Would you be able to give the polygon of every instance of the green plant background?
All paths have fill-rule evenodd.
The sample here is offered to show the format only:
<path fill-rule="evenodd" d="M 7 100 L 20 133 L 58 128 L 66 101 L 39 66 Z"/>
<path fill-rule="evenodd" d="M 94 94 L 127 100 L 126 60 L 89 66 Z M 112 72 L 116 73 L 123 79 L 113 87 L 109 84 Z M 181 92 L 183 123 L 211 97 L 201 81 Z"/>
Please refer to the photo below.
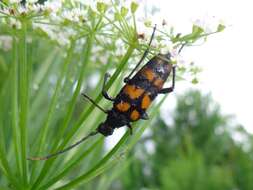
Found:
<path fill-rule="evenodd" d="M 84 189 L 104 189 L 118 187 L 114 183 L 114 179 L 120 176 L 120 187 L 125 188 L 138 182 L 143 175 L 119 175 L 131 169 L 132 164 L 142 164 L 132 155 L 138 150 L 133 149 L 147 127 L 154 125 L 153 120 L 159 126 L 165 128 L 164 123 L 155 121 L 159 114 L 159 108 L 167 96 L 155 102 L 149 111 L 150 121 L 138 121 L 134 126 L 134 133 L 131 137 L 127 131 L 112 149 L 108 150 L 104 148 L 104 138 L 100 135 L 91 138 L 85 143 L 63 155 L 44 161 L 28 161 L 26 157 L 45 155 L 60 150 L 76 141 L 96 128 L 106 116 L 87 102 L 80 96 L 81 92 L 87 93 L 98 103 L 103 107 L 110 108 L 110 103 L 102 99 L 101 90 L 103 77 L 106 72 L 110 72 L 112 76 L 106 86 L 112 96 L 116 95 L 120 89 L 124 77 L 130 70 L 131 66 L 137 62 L 147 47 L 147 42 L 138 38 L 138 28 L 135 15 L 138 5 L 132 2 L 129 6 L 112 1 L 110 7 L 105 3 L 97 2 L 95 10 L 89 6 L 80 7 L 86 11 L 85 18 L 80 18 L 80 22 L 64 19 L 57 23 L 51 19 L 51 12 L 47 10 L 43 12 L 20 12 L 20 6 L 29 7 L 30 4 L 22 5 L 18 3 L 11 4 L 7 1 L 2 1 L 0 5 L 1 24 L 0 31 L 1 36 L 7 36 L 11 38 L 11 50 L 0 49 L 0 173 L 0 184 L 2 189 Z M 197 167 L 205 168 L 203 155 L 194 148 L 192 140 L 188 138 L 186 150 L 190 149 L 197 155 L 183 156 L 173 164 L 165 162 L 161 171 L 161 181 L 157 185 L 153 184 L 150 188 L 157 188 L 161 187 L 175 189 L 175 181 L 185 177 L 179 175 L 186 172 L 170 168 L 175 165 L 185 164 L 185 170 L 190 171 Z M 190 34 L 179 34 L 173 32 L 173 28 L 167 33 L 159 29 L 155 38 L 158 42 L 158 46 L 151 46 L 151 50 L 146 60 L 155 55 L 163 48 L 162 42 L 168 40 L 176 49 L 182 45 L 190 46 L 201 38 L 205 40 L 208 35 L 222 31 L 225 27 L 220 24 L 215 32 L 207 33 L 200 27 L 193 25 Z M 68 37 L 69 43 L 65 45 L 59 44 L 63 39 L 52 39 L 49 34 L 42 30 L 34 27 L 35 22 L 53 27 L 59 33 L 71 30 L 76 31 Z M 187 67 L 183 66 L 178 68 L 178 79 L 183 78 L 183 74 L 189 72 L 193 77 L 193 82 L 197 82 L 195 76 L 199 70 L 191 66 Z M 72 10 L 77 5 L 65 0 L 62 9 Z M 167 176 L 179 177 L 171 182 L 162 179 Z M 145 187 L 145 182 L 141 185 L 130 187 L 138 189 Z M 189 133 L 183 131 L 178 124 L 182 137 Z M 147 28 L 152 31 L 152 24 L 146 23 Z M 177 152 L 171 152 L 174 156 L 181 155 Z M 164 141 L 170 145 L 169 139 L 164 139 Z M 14 18 L 16 25 L 11 24 Z M 162 163 L 155 160 L 151 163 Z M 212 177 L 213 173 L 206 173 Z M 137 170 L 141 165 L 136 165 Z M 97 79 L 95 84 L 93 78 Z M 138 143 L 141 147 L 143 143 Z"/>

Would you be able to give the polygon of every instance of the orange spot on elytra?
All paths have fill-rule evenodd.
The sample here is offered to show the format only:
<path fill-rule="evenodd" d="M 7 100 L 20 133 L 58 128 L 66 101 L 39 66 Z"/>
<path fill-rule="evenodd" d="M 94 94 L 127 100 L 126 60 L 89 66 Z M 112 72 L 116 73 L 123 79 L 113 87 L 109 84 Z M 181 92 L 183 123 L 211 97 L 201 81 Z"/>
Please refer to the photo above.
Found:
<path fill-rule="evenodd" d="M 157 78 L 154 82 L 154 85 L 160 89 L 163 87 L 164 81 L 164 80 L 158 78 L 158 80 Z"/>
<path fill-rule="evenodd" d="M 134 85 L 126 85 L 124 89 L 124 93 L 128 95 L 131 99 L 135 99 L 139 97 L 144 93 L 144 89 L 140 88 L 138 88 Z"/>
<path fill-rule="evenodd" d="M 126 102 L 121 102 L 116 105 L 116 106 L 118 110 L 123 112 L 127 111 L 130 107 L 130 104 Z"/>
<path fill-rule="evenodd" d="M 130 116 L 131 120 L 135 121 L 139 119 L 140 118 L 140 114 L 137 110 L 133 110 Z"/>
<path fill-rule="evenodd" d="M 150 82 L 153 81 L 154 77 L 155 79 L 155 74 L 152 69 L 146 68 L 142 70 L 142 73 Z"/>
<path fill-rule="evenodd" d="M 151 99 L 150 99 L 149 95 L 145 94 L 142 100 L 141 104 L 141 108 L 143 109 L 147 109 L 151 103 Z"/>

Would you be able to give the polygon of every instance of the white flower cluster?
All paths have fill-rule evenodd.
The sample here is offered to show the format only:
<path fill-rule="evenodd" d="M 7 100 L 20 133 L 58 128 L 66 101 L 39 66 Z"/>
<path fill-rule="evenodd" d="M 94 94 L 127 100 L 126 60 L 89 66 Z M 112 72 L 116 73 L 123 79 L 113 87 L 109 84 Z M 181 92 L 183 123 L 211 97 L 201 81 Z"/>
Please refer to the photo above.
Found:
<path fill-rule="evenodd" d="M 128 17 L 131 11 L 136 10 L 137 4 L 134 6 L 130 5 L 120 10 L 115 11 L 115 7 L 110 5 L 111 2 L 103 4 L 104 1 L 96 0 L 75 0 L 48 0 L 43 4 L 36 3 L 38 0 L 27 0 L 25 5 L 21 5 L 20 0 L 9 0 L 8 6 L 4 5 L 0 9 L 0 21 L 9 26 L 16 29 L 21 29 L 22 25 L 19 19 L 24 16 L 30 19 L 33 29 L 44 33 L 52 40 L 58 43 L 62 47 L 69 47 L 72 39 L 78 39 L 86 34 L 90 32 L 89 28 L 93 23 L 89 21 L 91 17 L 98 18 L 101 13 L 106 9 L 106 19 L 103 20 L 108 23 L 104 28 L 104 31 L 101 31 L 102 35 L 96 36 L 96 40 L 102 42 L 98 46 L 104 45 L 102 48 L 106 48 L 106 44 L 115 46 L 113 53 L 115 56 L 119 57 L 125 53 L 125 48 L 127 40 L 121 38 L 113 39 L 107 35 L 113 36 L 116 29 L 115 25 L 121 26 L 117 22 L 116 14 L 123 13 L 124 17 Z M 156 24 L 157 30 L 150 49 L 156 53 L 158 53 L 158 49 L 162 53 L 166 53 L 170 52 L 172 56 L 171 59 L 176 64 L 181 64 L 185 62 L 178 53 L 180 46 L 186 41 L 173 41 L 172 38 L 178 35 L 172 32 L 174 26 L 169 25 L 168 22 L 160 17 L 152 17 L 153 20 L 142 19 L 140 14 L 136 21 L 138 42 L 143 45 L 140 51 L 144 52 L 152 34 L 152 29 Z M 202 28 L 205 34 L 217 32 L 217 28 L 221 23 L 215 18 L 206 17 L 203 19 L 196 19 L 193 24 Z M 85 40 L 80 39 L 80 42 L 85 43 Z M 124 31 L 122 29 L 121 35 L 123 36 Z M 97 12 L 93 15 L 92 11 Z M 98 52 L 101 50 L 95 50 Z M 105 62 L 104 60 L 100 62 Z"/>
<path fill-rule="evenodd" d="M 1 11 L 6 14 L 9 14 L 17 16 L 24 14 L 28 14 L 42 12 L 56 12 L 60 10 L 61 10 L 63 1 L 61 0 L 55 0 L 47 1 L 43 4 L 41 4 L 37 3 L 37 0 L 26 0 L 26 4 L 24 5 L 20 3 L 22 1 L 20 0 L 9 0 L 8 6 L 4 4 L 3 3 L 3 8 Z"/>
<path fill-rule="evenodd" d="M 21 23 L 19 18 L 23 16 L 31 17 L 32 25 L 34 29 L 39 29 L 43 31 L 53 40 L 58 42 L 62 46 L 69 45 L 70 41 L 70 37 L 75 34 L 71 28 L 61 28 L 61 24 L 67 15 L 62 14 L 63 6 L 63 0 L 52 0 L 47 1 L 43 4 L 36 3 L 38 0 L 27 0 L 25 5 L 22 5 L 20 0 L 10 0 L 8 6 L 4 6 L 0 11 L 4 17 L 1 18 L 0 22 L 1 22 L 13 28 L 17 29 L 21 29 Z M 71 15 L 76 15 L 77 10 L 74 10 L 74 14 Z M 55 23 L 55 25 L 51 25 L 51 23 Z"/>
<path fill-rule="evenodd" d="M 64 10 L 61 15 L 62 19 L 66 19 L 66 20 L 78 23 L 86 20 L 85 17 L 85 16 L 87 13 L 86 11 L 79 8 L 74 8 L 70 10 Z"/>
<path fill-rule="evenodd" d="M 82 1 L 54 0 L 48 0 L 42 4 L 37 3 L 37 0 L 27 0 L 25 4 L 20 4 L 21 0 L 9 0 L 7 5 L 0 2 L 2 6 L 0 8 L 0 22 L 12 28 L 17 29 L 21 29 L 22 27 L 21 18 L 25 17 L 29 19 L 33 29 L 41 31 L 54 41 L 56 41 L 60 46 L 64 46 L 69 47 L 71 39 L 80 37 L 85 34 L 85 29 L 87 30 L 91 24 L 89 20 L 89 14 L 91 14 L 91 10 L 97 12 L 98 12 L 97 7 L 96 9 L 97 2 L 103 2 L 101 1 Z M 97 15 L 94 16 L 97 17 Z"/>

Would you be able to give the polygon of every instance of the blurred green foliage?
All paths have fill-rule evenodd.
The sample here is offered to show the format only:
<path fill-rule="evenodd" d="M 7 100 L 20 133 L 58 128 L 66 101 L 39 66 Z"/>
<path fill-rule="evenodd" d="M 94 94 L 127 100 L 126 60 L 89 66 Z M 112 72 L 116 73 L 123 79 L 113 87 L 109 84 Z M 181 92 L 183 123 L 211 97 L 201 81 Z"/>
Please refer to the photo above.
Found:
<path fill-rule="evenodd" d="M 162 100 L 155 103 L 149 111 L 150 121 L 138 121 L 138 126 L 134 130 L 134 135 L 129 138 L 127 131 L 111 149 L 104 149 L 104 141 L 100 134 L 92 138 L 87 142 L 64 154 L 46 161 L 28 161 L 27 158 L 47 155 L 62 150 L 97 128 L 106 116 L 89 103 L 81 98 L 80 94 L 84 92 L 93 98 L 95 102 L 106 109 L 110 109 L 112 105 L 102 99 L 101 89 L 103 77 L 107 71 L 112 75 L 105 87 L 112 96 L 116 95 L 123 84 L 123 79 L 136 64 L 146 49 L 152 28 L 157 24 L 157 32 L 145 62 L 162 50 L 171 51 L 171 63 L 176 64 L 180 59 L 178 53 L 182 47 L 190 47 L 197 41 L 205 41 L 208 36 L 220 32 L 223 28 L 218 25 L 211 33 L 194 24 L 191 32 L 177 34 L 172 26 L 150 22 L 145 27 L 143 33 L 139 33 L 141 27 L 146 23 L 137 17 L 137 9 L 139 5 L 134 2 L 119 1 L 101 2 L 58 0 L 48 0 L 41 4 L 34 1 L 4 0 L 0 2 L 0 189 L 37 190 L 56 189 L 84 189 L 103 189 L 110 188 L 111 182 L 122 172 L 118 168 L 127 168 L 137 162 L 134 157 L 124 158 L 135 145 L 141 137 L 146 128 L 152 125 L 151 121 L 158 112 L 159 108 L 166 96 Z M 196 74 L 201 70 L 193 64 L 178 64 L 177 78 L 184 78 L 184 73 L 194 77 L 193 83 L 197 83 Z M 189 135 L 183 126 L 177 133 Z M 143 175 L 143 179 L 135 182 L 141 184 L 150 178 Z M 195 138 L 197 142 L 202 142 L 204 135 Z M 105 175 L 107 170 L 111 170 L 109 175 Z M 144 185 L 136 185 L 136 189 Z M 154 178 L 154 183 L 159 180 Z M 161 163 L 164 167 L 167 163 Z M 165 125 L 160 122 L 159 126 Z M 180 143 L 182 139 L 177 138 Z M 213 143 L 217 143 L 214 138 Z M 138 165 L 134 170 L 138 170 Z M 136 177 L 132 176 L 131 180 Z"/>
<path fill-rule="evenodd" d="M 253 190 L 253 152 L 252 135 L 246 132 L 241 126 L 236 124 L 232 116 L 225 116 L 221 114 L 220 107 L 212 99 L 209 95 L 202 95 L 197 91 L 189 91 L 183 95 L 179 96 L 177 101 L 177 105 L 172 115 L 172 122 L 169 126 L 159 117 L 149 133 L 145 136 L 142 139 L 129 155 L 129 159 L 125 167 L 118 167 L 119 176 L 114 178 L 109 189 L 131 189 L 135 190 L 139 189 L 166 190 L 201 190 L 205 189 L 210 190 L 229 190 L 233 189 L 244 190 Z M 235 137 L 243 137 L 242 141 Z"/>

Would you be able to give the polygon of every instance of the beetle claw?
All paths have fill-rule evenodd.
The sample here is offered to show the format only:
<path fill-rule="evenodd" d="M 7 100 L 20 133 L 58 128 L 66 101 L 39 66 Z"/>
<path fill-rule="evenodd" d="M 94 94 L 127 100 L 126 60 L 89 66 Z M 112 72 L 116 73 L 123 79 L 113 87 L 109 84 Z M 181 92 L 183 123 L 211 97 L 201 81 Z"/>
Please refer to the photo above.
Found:
<path fill-rule="evenodd" d="M 127 77 L 125 79 L 124 77 L 124 82 L 127 83 L 128 83 L 130 79 Z"/>
<path fill-rule="evenodd" d="M 130 135 L 134 134 L 133 133 L 132 126 L 129 124 L 127 124 L 127 128 L 128 127 L 130 131 Z"/>
<path fill-rule="evenodd" d="M 141 115 L 141 119 L 146 120 L 150 119 L 149 118 L 148 114 L 145 112 Z"/>

